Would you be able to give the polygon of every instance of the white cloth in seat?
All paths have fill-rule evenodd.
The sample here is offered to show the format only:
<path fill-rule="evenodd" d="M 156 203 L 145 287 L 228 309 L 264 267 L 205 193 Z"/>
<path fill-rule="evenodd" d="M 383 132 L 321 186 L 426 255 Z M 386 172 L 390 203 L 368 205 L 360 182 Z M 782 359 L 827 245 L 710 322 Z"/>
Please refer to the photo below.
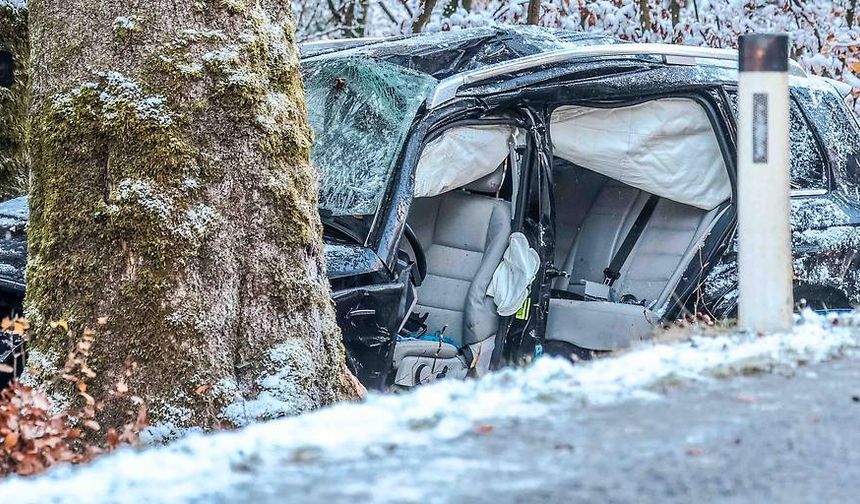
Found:
<path fill-rule="evenodd" d="M 530 245 L 526 237 L 522 233 L 516 232 L 511 235 L 509 245 L 503 256 L 503 259 L 494 273 L 490 284 L 487 290 L 487 295 L 493 297 L 497 307 L 497 313 L 501 316 L 509 316 L 515 314 L 529 294 L 529 288 L 540 266 L 540 256 Z"/>

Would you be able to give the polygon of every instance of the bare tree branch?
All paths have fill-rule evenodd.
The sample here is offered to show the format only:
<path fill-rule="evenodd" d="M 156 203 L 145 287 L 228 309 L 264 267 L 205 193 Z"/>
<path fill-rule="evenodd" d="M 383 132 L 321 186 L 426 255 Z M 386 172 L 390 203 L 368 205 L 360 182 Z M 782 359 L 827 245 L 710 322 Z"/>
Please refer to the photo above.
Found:
<path fill-rule="evenodd" d="M 431 18 L 432 12 L 435 7 L 437 0 L 424 0 L 423 9 L 421 13 L 418 18 L 414 21 L 412 29 L 413 33 L 420 33 Z"/>

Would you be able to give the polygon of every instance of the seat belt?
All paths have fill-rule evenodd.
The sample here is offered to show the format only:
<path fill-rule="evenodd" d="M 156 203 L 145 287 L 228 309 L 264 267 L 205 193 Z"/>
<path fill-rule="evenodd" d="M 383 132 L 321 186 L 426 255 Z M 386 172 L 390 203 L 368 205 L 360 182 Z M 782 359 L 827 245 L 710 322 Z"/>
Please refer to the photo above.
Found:
<path fill-rule="evenodd" d="M 604 269 L 604 284 L 611 287 L 620 276 L 620 271 L 647 224 L 660 198 L 655 195 L 651 195 L 643 207 L 633 225 L 607 268 Z"/>

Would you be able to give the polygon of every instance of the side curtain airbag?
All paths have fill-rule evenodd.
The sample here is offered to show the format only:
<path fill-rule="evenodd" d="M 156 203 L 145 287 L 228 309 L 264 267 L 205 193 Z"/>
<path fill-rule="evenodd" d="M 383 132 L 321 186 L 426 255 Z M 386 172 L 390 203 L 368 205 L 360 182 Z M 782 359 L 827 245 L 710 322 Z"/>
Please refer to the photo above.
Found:
<path fill-rule="evenodd" d="M 560 107 L 553 112 L 551 119 L 551 134 L 555 155 L 576 164 L 652 194 L 707 210 L 713 209 L 731 196 L 731 186 L 718 142 L 707 114 L 697 102 L 684 98 L 665 98 L 619 108 L 598 108 L 572 105 Z"/>

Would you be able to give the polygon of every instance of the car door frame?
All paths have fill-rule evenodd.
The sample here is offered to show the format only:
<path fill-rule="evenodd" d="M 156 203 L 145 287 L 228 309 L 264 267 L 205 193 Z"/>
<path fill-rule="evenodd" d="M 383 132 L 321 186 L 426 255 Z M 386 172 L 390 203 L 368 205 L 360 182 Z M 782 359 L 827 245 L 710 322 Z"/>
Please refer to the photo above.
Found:
<path fill-rule="evenodd" d="M 716 84 L 698 84 L 698 85 L 666 91 L 659 90 L 649 94 L 613 95 L 611 101 L 585 97 L 579 100 L 554 104 L 546 108 L 544 122 L 549 125 L 549 116 L 555 108 L 572 103 L 609 108 L 629 106 L 664 98 L 684 98 L 693 100 L 702 107 L 710 121 L 719 145 L 732 190 L 730 199 L 720 205 L 718 219 L 701 247 L 698 262 L 694 261 L 687 265 L 678 284 L 670 296 L 668 305 L 662 310 L 661 319 L 675 318 L 686 309 L 686 304 L 695 291 L 696 287 L 712 268 L 712 257 L 719 255 L 725 247 L 725 237 L 729 235 L 736 224 L 734 212 L 730 210 L 736 198 L 736 173 L 733 129 L 727 121 L 725 106 L 718 99 L 720 86 Z M 553 159 L 551 138 L 547 132 L 547 156 L 549 160 Z M 550 211 L 554 222 L 555 205 L 554 200 Z M 548 310 L 549 295 L 543 310 Z M 540 333 L 540 340 L 543 341 L 544 334 Z M 550 178 L 552 167 L 552 161 L 550 161 Z M 554 253 L 550 250 L 550 257 L 554 257 Z"/>

